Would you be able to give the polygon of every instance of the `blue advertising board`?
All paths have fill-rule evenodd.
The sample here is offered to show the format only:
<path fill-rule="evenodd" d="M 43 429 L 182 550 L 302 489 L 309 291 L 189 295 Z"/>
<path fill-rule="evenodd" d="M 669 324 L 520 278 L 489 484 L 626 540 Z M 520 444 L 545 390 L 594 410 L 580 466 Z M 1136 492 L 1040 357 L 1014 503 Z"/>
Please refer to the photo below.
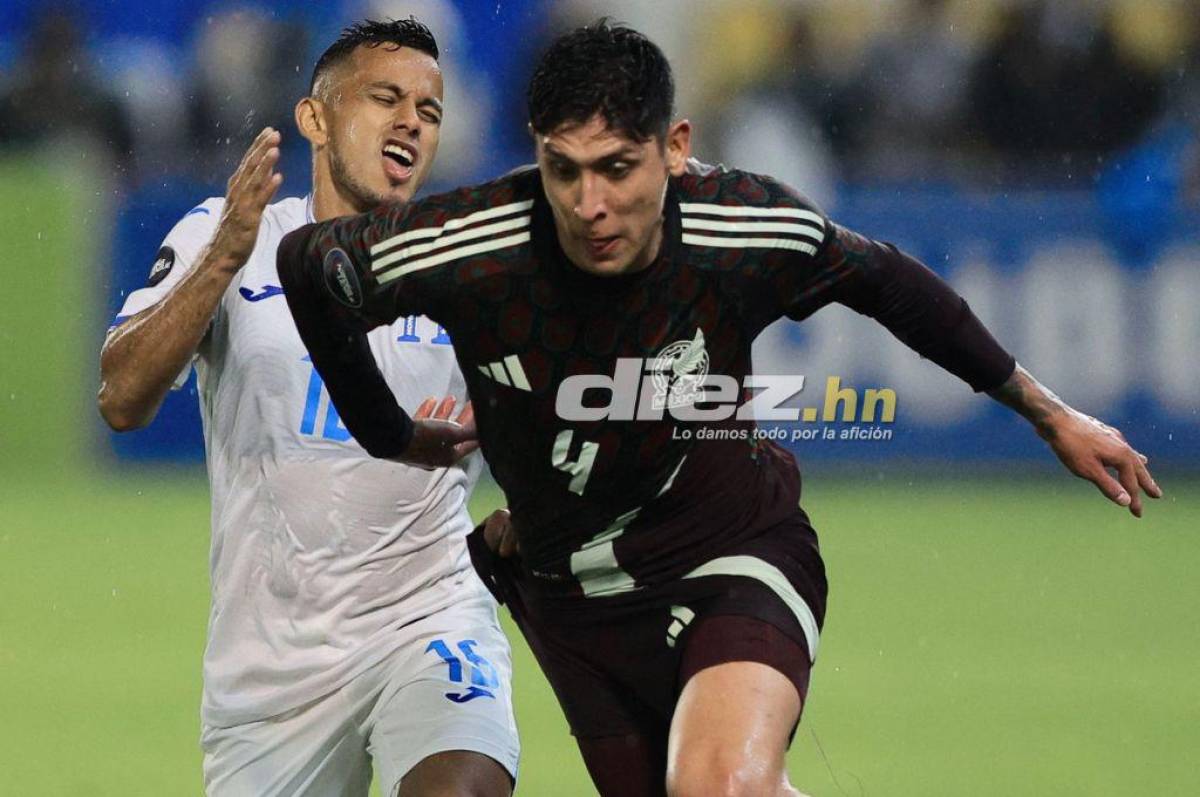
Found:
<path fill-rule="evenodd" d="M 1091 193 L 969 194 L 951 192 L 858 190 L 843 194 L 835 219 L 878 240 L 888 240 L 916 256 L 952 283 L 1017 360 L 1071 405 L 1120 427 L 1134 445 L 1156 460 L 1200 462 L 1200 369 L 1196 365 L 1200 338 L 1200 238 L 1195 216 L 1136 213 L 1104 205 Z M 765 331 L 755 346 L 756 372 L 804 374 L 808 380 L 799 405 L 824 409 L 827 380 L 835 376 L 861 394 L 869 388 L 894 390 L 896 418 L 890 424 L 840 421 L 792 425 L 821 429 L 821 434 L 802 433 L 796 449 L 806 458 L 908 458 L 968 460 L 1046 458 L 1045 446 L 1020 418 L 914 354 L 874 322 L 836 305 L 799 324 L 784 321 Z M 841 434 L 850 426 L 891 434 Z"/>

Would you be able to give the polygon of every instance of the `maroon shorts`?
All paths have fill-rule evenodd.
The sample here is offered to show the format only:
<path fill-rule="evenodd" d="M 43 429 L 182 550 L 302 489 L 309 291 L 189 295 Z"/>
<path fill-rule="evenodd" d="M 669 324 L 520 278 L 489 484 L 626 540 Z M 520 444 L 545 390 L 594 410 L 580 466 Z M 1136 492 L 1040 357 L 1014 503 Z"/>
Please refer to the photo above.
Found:
<path fill-rule="evenodd" d="M 679 694 L 690 677 L 704 668 L 731 661 L 758 661 L 784 674 L 795 686 L 803 704 L 806 699 L 811 666 L 810 651 L 816 648 L 818 630 L 823 620 L 826 582 L 813 531 L 800 517 L 715 557 L 703 566 L 714 573 L 689 577 L 611 597 L 546 598 L 538 593 L 534 579 L 487 550 L 478 529 L 469 541 L 475 566 L 499 600 L 507 604 L 556 694 L 574 735 L 580 739 L 617 736 L 662 740 L 665 759 L 665 742 Z"/>

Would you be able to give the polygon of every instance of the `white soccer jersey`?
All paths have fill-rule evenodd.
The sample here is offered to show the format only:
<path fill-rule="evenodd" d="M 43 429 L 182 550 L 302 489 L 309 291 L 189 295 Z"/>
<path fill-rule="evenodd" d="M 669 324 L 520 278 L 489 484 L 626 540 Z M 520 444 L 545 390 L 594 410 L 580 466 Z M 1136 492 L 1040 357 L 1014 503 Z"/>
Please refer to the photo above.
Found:
<path fill-rule="evenodd" d="M 459 601 L 487 593 L 472 571 L 463 538 L 472 527 L 465 503 L 482 467 L 478 453 L 456 468 L 428 471 L 370 458 L 341 423 L 295 329 L 279 285 L 275 263 L 277 246 L 285 234 L 312 220 L 310 201 L 291 197 L 266 207 L 254 252 L 224 294 L 195 362 L 212 492 L 211 611 L 204 667 L 203 721 L 221 728 L 287 712 L 334 690 L 387 655 L 397 645 L 396 629 Z M 427 396 L 466 395 L 448 336 L 433 322 L 420 316 L 372 331 L 369 341 L 382 371 L 403 407 L 414 408 Z M 118 321 L 161 300 L 198 260 L 217 225 L 224 200 L 216 197 L 189 212 L 167 235 L 147 286 L 128 295 Z"/>

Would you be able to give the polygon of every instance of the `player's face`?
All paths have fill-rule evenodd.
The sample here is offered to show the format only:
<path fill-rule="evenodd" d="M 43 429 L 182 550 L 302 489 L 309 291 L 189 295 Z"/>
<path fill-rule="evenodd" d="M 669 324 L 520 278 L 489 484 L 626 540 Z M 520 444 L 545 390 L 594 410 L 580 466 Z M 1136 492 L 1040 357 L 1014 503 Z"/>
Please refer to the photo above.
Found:
<path fill-rule="evenodd" d="M 396 49 L 387 44 L 375 47 L 359 46 L 336 73 L 325 104 L 330 171 L 335 189 L 360 211 L 387 201 L 406 201 L 412 198 L 429 173 L 437 151 L 442 115 L 443 80 L 437 62 L 428 54 L 406 47 Z"/>
<path fill-rule="evenodd" d="M 636 272 L 653 262 L 662 242 L 662 218 L 668 176 L 682 174 L 690 147 L 690 124 L 682 120 L 669 129 L 665 141 L 656 136 L 643 143 L 610 128 L 599 114 L 586 123 L 563 126 L 545 135 L 535 134 L 537 158 L 545 191 L 553 212 L 559 241 L 568 258 L 580 269 L 600 276 Z"/>

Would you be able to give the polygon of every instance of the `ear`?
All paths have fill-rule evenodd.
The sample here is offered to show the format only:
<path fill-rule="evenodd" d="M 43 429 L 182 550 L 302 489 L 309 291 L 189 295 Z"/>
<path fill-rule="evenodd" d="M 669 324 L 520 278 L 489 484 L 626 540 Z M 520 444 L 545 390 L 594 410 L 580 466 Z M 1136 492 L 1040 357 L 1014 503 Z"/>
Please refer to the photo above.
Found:
<path fill-rule="evenodd" d="M 329 141 L 328 123 L 325 104 L 320 100 L 313 97 L 304 97 L 297 104 L 294 111 L 296 124 L 302 136 L 314 146 L 324 146 Z"/>
<path fill-rule="evenodd" d="M 691 134 L 692 130 L 690 122 L 686 119 L 675 122 L 668 130 L 665 138 L 666 147 L 666 160 L 669 173 L 673 176 L 681 176 L 686 170 L 687 159 L 691 156 Z"/>

